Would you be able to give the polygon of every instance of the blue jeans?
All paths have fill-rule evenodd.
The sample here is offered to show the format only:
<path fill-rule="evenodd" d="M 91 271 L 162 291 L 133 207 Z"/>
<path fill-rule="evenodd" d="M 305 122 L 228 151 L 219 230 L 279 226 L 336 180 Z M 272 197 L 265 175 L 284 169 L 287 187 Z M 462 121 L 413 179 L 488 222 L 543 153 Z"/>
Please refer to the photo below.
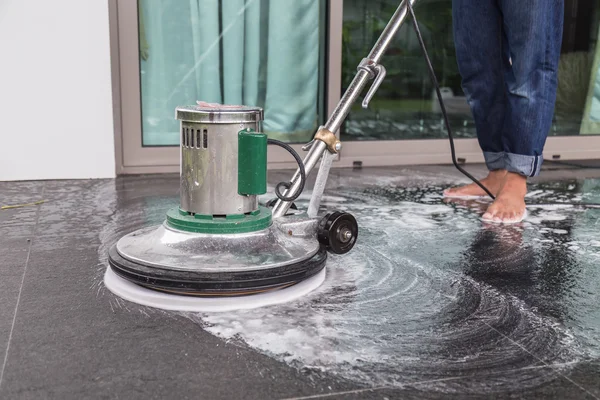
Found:
<path fill-rule="evenodd" d="M 473 114 L 479 143 L 489 170 L 503 169 L 531 177 L 539 174 L 543 158 L 543 149 L 552 124 L 556 95 L 558 65 L 562 40 L 564 9 L 564 0 L 453 0 L 453 27 L 458 65 L 464 91 Z"/>

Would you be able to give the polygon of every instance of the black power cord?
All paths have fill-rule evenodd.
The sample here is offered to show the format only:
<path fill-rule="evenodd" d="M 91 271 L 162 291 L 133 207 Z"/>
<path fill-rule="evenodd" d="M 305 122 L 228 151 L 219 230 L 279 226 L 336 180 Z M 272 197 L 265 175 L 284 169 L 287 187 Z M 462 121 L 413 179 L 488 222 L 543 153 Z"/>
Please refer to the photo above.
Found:
<path fill-rule="evenodd" d="M 295 159 L 297 163 L 299 168 L 301 181 L 300 182 L 300 186 L 294 195 L 288 196 L 283 195 L 281 191 L 281 187 L 286 188 L 284 189 L 289 190 L 292 185 L 292 182 L 281 182 L 276 185 L 275 192 L 276 196 L 281 200 L 285 202 L 292 202 L 296 200 L 301 194 L 304 188 L 306 180 L 306 175 L 304 166 L 303 161 L 296 151 L 292 147 L 286 143 L 278 140 L 272 139 L 268 139 L 268 144 L 276 145 L 288 151 Z"/>
<path fill-rule="evenodd" d="M 457 170 L 459 171 L 476 184 L 494 201 L 495 197 L 482 183 L 470 174 L 458 164 L 454 142 L 454 138 L 443 99 L 441 93 L 438 81 L 421 33 L 419 28 L 417 19 L 410 0 L 405 0 L 413 22 L 414 29 L 424 56 L 432 82 L 436 90 L 436 94 L 440 105 L 448 135 L 452 161 Z M 281 191 L 281 187 L 289 190 L 292 184 L 291 182 L 280 182 L 276 187 L 275 192 L 277 197 L 281 200 L 287 202 L 291 202 L 297 199 L 303 191 L 306 181 L 306 175 L 304 165 L 302 160 L 296 151 L 286 143 L 273 139 L 268 139 L 268 144 L 276 145 L 285 149 L 295 158 L 299 168 L 301 180 L 300 186 L 295 194 L 291 196 L 284 196 Z M 539 206 L 548 205 L 569 205 L 595 209 L 600 208 L 600 204 L 596 203 L 567 203 L 555 202 L 553 203 L 544 203 L 534 204 Z"/>
<path fill-rule="evenodd" d="M 452 161 L 455 167 L 462 173 L 476 184 L 483 190 L 493 199 L 496 197 L 480 182 L 460 166 L 457 161 L 456 156 L 453 133 L 452 132 L 447 114 L 444 102 L 442 98 L 438 81 L 429 56 L 422 36 L 418 24 L 411 2 L 413 0 L 406 0 L 407 6 L 413 21 L 413 25 L 427 64 L 431 80 L 436 90 L 437 97 L 440 105 L 449 139 Z"/>
<path fill-rule="evenodd" d="M 443 116 L 448 135 L 450 145 L 452 161 L 455 167 L 462 173 L 486 192 L 486 193 L 493 201 L 496 197 L 478 180 L 471 175 L 458 164 L 456 157 L 454 142 L 454 137 L 451 129 L 444 102 L 442 98 L 438 81 L 428 53 L 422 36 L 419 28 L 417 19 L 410 0 L 405 0 L 413 22 L 414 29 L 427 64 L 431 80 L 436 89 L 436 93 Z M 543 206 L 548 205 L 567 205 L 589 209 L 600 209 L 600 203 L 578 203 L 547 202 L 543 203 L 536 203 L 531 205 Z"/>

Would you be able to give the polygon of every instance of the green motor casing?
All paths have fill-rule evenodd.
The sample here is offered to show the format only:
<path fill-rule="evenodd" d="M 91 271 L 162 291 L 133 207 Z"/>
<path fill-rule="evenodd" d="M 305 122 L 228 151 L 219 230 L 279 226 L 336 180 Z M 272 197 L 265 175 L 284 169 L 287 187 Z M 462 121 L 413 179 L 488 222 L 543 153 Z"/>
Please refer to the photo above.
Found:
<path fill-rule="evenodd" d="M 267 193 L 267 135 L 265 134 L 248 129 L 238 132 L 238 194 L 243 195 L 261 195 Z"/>

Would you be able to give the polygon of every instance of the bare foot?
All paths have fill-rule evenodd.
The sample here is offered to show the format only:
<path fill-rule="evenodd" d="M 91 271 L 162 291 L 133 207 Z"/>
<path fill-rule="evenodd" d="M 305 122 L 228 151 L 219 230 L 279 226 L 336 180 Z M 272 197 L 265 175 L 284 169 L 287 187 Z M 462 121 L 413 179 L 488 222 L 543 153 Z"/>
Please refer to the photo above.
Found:
<path fill-rule="evenodd" d="M 507 173 L 502 186 L 494 202 L 489 207 L 483 216 L 483 220 L 487 222 L 506 223 L 519 223 L 525 217 L 526 207 L 524 199 L 527 192 L 527 178 L 521 175 L 514 173 Z"/>
<path fill-rule="evenodd" d="M 475 197 L 484 197 L 488 194 L 475 183 L 470 184 L 445 190 L 443 194 L 446 197 L 462 198 Z M 499 170 L 495 171 L 490 171 L 487 177 L 479 181 L 495 196 L 498 194 L 504 182 L 507 172 L 506 170 Z"/>

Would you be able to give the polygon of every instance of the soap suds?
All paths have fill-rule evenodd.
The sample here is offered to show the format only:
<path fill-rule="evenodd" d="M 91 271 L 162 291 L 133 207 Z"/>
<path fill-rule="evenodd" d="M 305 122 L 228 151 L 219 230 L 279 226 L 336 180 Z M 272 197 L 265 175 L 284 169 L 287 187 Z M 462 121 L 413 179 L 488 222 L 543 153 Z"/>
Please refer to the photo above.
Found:
<path fill-rule="evenodd" d="M 597 265 L 600 245 L 596 223 L 599 211 L 574 208 L 565 203 L 586 197 L 572 189 L 539 185 L 531 193 L 530 202 L 565 202 L 561 205 L 531 205 L 528 220 L 516 227 L 482 226 L 477 210 L 490 202 L 444 203 L 440 192 L 450 181 L 443 176 L 414 186 L 407 184 L 420 179 L 403 176 L 369 177 L 333 178 L 331 194 L 323 198 L 323 210 L 346 210 L 356 216 L 360 227 L 359 242 L 349 255 L 329 257 L 324 283 L 307 295 L 286 303 L 257 309 L 214 313 L 183 313 L 210 332 L 224 339 L 242 341 L 248 346 L 309 373 L 324 373 L 368 385 L 402 387 L 427 380 L 426 389 L 450 393 L 490 394 L 535 387 L 549 383 L 570 370 L 580 359 L 600 356 L 600 310 L 596 293 L 600 275 Z M 106 243 L 101 252 L 101 259 L 110 244 L 127 231 L 152 223 L 160 223 L 170 203 L 160 200 L 138 212 L 132 205 L 118 211 L 102 236 Z M 297 202 L 300 208 L 306 207 L 311 192 L 305 192 Z M 459 380 L 444 380 L 448 377 L 469 376 L 469 387 Z M 538 368 L 550 364 L 556 368 Z"/>

